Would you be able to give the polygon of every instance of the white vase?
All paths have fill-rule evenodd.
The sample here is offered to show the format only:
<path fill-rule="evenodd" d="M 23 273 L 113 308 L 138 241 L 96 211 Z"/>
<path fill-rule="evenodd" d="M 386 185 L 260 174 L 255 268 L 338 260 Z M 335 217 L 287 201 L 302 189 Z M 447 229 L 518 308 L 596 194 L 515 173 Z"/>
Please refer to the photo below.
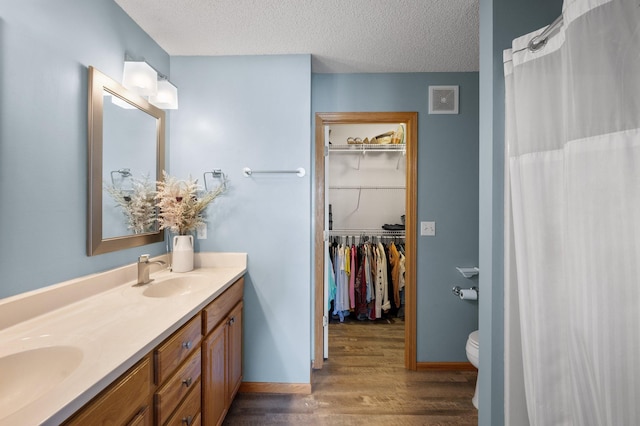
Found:
<path fill-rule="evenodd" d="M 193 245 L 194 243 L 192 235 L 178 235 L 174 236 L 173 243 L 172 270 L 174 272 L 188 272 L 194 269 L 194 254 Z"/>

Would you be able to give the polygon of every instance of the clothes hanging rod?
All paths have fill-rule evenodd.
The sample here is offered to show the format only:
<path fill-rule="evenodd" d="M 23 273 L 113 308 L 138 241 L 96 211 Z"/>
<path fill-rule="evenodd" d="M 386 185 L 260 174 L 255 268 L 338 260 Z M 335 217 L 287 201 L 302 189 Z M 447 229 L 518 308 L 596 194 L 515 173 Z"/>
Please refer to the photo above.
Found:
<path fill-rule="evenodd" d="M 300 167 L 294 170 L 253 170 L 249 167 L 245 167 L 242 171 L 244 176 L 249 177 L 255 174 L 295 174 L 299 177 L 303 177 L 306 173 L 305 169 Z"/>
<path fill-rule="evenodd" d="M 529 50 L 532 52 L 536 52 L 541 49 L 546 45 L 549 38 L 550 34 L 558 28 L 563 24 L 563 17 L 562 15 L 557 18 L 541 33 L 537 36 L 531 39 L 528 45 Z"/>
<path fill-rule="evenodd" d="M 401 190 L 406 190 L 406 186 L 329 186 L 329 189 L 333 189 L 340 190 L 344 189 L 347 190 Z"/>
<path fill-rule="evenodd" d="M 368 229 L 350 229 L 344 230 L 329 230 L 329 236 L 358 236 L 362 235 L 369 236 L 405 236 L 405 230 L 400 230 L 394 231 L 390 230 Z"/>

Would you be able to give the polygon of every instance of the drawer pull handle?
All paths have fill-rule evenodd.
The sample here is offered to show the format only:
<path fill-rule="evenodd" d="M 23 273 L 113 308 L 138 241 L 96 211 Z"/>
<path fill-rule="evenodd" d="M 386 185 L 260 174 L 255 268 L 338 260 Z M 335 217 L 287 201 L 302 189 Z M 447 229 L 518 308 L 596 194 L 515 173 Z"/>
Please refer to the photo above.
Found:
<path fill-rule="evenodd" d="M 182 383 L 186 387 L 188 388 L 192 383 L 192 378 L 190 377 L 188 378 L 183 380 Z"/>
<path fill-rule="evenodd" d="M 231 317 L 229 321 L 229 325 L 233 325 L 235 322 L 235 317 Z"/>
<path fill-rule="evenodd" d="M 190 349 L 192 345 L 192 342 L 190 341 L 186 341 L 188 342 L 183 342 L 182 347 L 186 349 Z"/>
<path fill-rule="evenodd" d="M 193 420 L 193 416 L 189 416 L 187 417 L 183 417 L 182 419 L 182 423 L 188 426 L 190 426 Z"/>

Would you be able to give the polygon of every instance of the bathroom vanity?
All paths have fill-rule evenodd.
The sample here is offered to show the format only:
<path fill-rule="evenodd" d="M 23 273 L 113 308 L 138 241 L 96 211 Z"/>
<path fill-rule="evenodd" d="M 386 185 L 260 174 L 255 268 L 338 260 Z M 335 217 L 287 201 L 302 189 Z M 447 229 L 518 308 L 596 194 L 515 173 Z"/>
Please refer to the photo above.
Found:
<path fill-rule="evenodd" d="M 143 425 L 162 424 L 192 425 L 221 423 L 240 385 L 242 378 L 242 308 L 246 254 L 224 253 L 202 253 L 196 255 L 196 269 L 189 273 L 177 274 L 164 270 L 151 273 L 152 283 L 135 287 L 136 264 L 134 264 L 0 301 L 0 374 L 7 385 L 0 392 L 0 424 L 66 424 L 70 425 L 103 424 Z"/>

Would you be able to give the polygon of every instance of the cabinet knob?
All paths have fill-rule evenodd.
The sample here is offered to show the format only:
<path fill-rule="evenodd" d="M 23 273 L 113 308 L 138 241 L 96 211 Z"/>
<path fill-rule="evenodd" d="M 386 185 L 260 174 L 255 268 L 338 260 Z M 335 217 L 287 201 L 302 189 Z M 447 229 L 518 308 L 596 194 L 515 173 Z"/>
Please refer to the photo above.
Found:
<path fill-rule="evenodd" d="M 188 378 L 183 380 L 182 383 L 186 387 L 188 388 L 192 383 L 192 378 L 190 377 Z"/>
<path fill-rule="evenodd" d="M 231 317 L 229 320 L 229 325 L 233 325 L 235 322 L 235 317 Z"/>
<path fill-rule="evenodd" d="M 182 417 L 182 423 L 188 426 L 190 426 L 193 420 L 193 416 Z"/>
<path fill-rule="evenodd" d="M 186 341 L 188 342 L 183 342 L 182 347 L 186 349 L 190 349 L 192 345 L 192 342 L 190 341 Z"/>

